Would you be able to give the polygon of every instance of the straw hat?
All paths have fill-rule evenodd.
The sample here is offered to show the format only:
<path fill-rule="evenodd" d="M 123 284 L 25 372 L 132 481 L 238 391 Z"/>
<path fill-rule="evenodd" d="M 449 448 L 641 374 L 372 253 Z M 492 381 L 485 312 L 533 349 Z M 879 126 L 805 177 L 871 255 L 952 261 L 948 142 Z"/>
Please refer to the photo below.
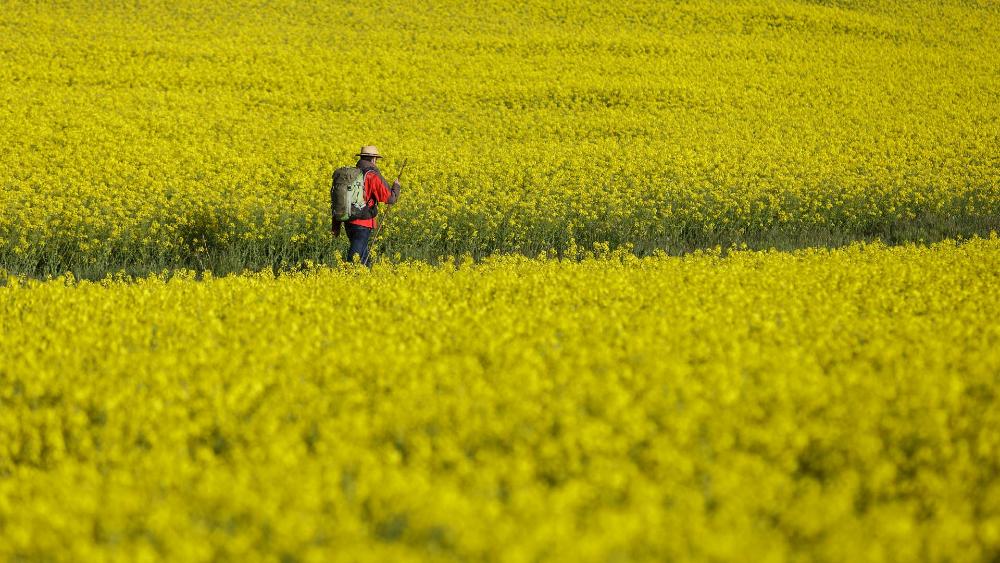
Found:
<path fill-rule="evenodd" d="M 368 157 L 383 158 L 376 147 L 372 145 L 368 145 L 362 147 L 359 154 L 355 155 L 358 157 Z"/>

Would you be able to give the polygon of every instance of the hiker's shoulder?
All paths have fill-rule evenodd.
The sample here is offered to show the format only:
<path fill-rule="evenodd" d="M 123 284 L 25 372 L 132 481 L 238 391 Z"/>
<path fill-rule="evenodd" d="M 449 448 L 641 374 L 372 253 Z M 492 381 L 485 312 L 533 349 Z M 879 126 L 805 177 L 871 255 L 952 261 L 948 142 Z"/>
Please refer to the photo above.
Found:
<path fill-rule="evenodd" d="M 366 178 L 373 177 L 383 182 L 386 182 L 380 170 L 376 168 L 369 168 L 364 171 Z"/>

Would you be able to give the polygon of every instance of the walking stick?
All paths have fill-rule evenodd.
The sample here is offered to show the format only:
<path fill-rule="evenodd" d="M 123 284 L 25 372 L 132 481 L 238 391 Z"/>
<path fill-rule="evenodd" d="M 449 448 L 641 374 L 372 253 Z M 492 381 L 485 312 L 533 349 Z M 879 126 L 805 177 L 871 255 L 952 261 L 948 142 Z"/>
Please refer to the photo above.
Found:
<path fill-rule="evenodd" d="M 376 228 L 369 239 L 366 249 L 365 256 L 371 264 L 371 258 L 370 253 L 373 246 L 374 242 L 381 232 L 384 224 L 387 220 L 389 211 L 392 206 L 388 205 L 381 221 L 379 220 Z M 408 162 L 408 157 L 403 163 L 397 174 L 395 182 L 398 182 Z"/>

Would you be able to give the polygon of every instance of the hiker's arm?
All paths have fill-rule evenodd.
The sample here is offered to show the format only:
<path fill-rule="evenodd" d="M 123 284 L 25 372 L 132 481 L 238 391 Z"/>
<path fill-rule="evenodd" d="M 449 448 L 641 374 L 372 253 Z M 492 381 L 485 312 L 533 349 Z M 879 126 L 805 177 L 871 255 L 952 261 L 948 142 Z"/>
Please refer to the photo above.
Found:
<path fill-rule="evenodd" d="M 400 191 L 400 186 L 398 180 L 390 187 L 381 174 L 377 174 L 371 186 L 371 193 L 377 201 L 384 203 L 391 204 L 395 203 L 398 198 Z"/>
<path fill-rule="evenodd" d="M 393 204 L 397 201 L 401 191 L 401 185 L 397 179 L 390 188 L 390 196 L 385 202 L 389 204 Z"/>

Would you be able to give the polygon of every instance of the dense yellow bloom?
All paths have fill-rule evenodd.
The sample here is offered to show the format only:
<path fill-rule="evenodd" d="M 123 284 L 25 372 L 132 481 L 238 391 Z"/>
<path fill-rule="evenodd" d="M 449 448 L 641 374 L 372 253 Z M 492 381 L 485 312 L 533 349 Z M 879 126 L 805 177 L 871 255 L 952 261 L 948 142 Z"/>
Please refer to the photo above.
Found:
<path fill-rule="evenodd" d="M 330 256 L 328 186 L 333 167 L 350 164 L 360 144 L 375 143 L 388 155 L 387 174 L 409 158 L 403 198 L 384 234 L 388 252 L 410 256 L 521 251 L 529 255 L 577 242 L 635 243 L 637 250 L 681 250 L 747 240 L 784 245 L 843 243 L 863 236 L 905 241 L 999 228 L 1000 14 L 990 2 L 929 1 L 799 2 L 530 1 L 320 2 L 271 2 L 152 2 L 107 4 L 6 2 L 0 15 L 0 265 L 14 270 L 57 274 L 69 269 L 97 272 L 144 266 L 232 267 Z"/>
<path fill-rule="evenodd" d="M 607 561 L 612 560 L 995 560 L 1000 552 L 1000 239 L 892 248 L 879 244 L 788 253 L 711 250 L 680 258 L 632 255 L 735 244 L 786 247 L 883 237 L 892 243 L 1000 227 L 1000 11 L 987 1 L 605 2 L 590 0 L 457 2 L 190 2 L 112 3 L 3 2 L 0 19 L 0 560 L 379 560 Z M 403 198 L 386 223 L 374 271 L 336 264 L 328 231 L 330 172 L 368 142 L 387 152 L 386 174 L 408 158 Z M 180 265 L 195 268 L 132 279 L 123 272 Z M 282 274 L 211 275 L 258 265 L 275 266 Z M 441 267 L 405 260 L 450 255 Z M 507 257 L 478 258 L 510 250 L 539 258 Z"/>
<path fill-rule="evenodd" d="M 1000 401 L 1000 238 L 928 246 L 857 245 L 835 251 L 704 253 L 681 258 L 607 254 L 577 262 L 507 257 L 438 268 L 422 264 L 315 270 L 278 277 L 258 273 L 194 281 L 193 274 L 80 283 L 69 277 L 42 282 L 8 278 L 0 302 L 0 559 L 129 560 L 543 560 L 990 560 L 1000 551 Z"/>

